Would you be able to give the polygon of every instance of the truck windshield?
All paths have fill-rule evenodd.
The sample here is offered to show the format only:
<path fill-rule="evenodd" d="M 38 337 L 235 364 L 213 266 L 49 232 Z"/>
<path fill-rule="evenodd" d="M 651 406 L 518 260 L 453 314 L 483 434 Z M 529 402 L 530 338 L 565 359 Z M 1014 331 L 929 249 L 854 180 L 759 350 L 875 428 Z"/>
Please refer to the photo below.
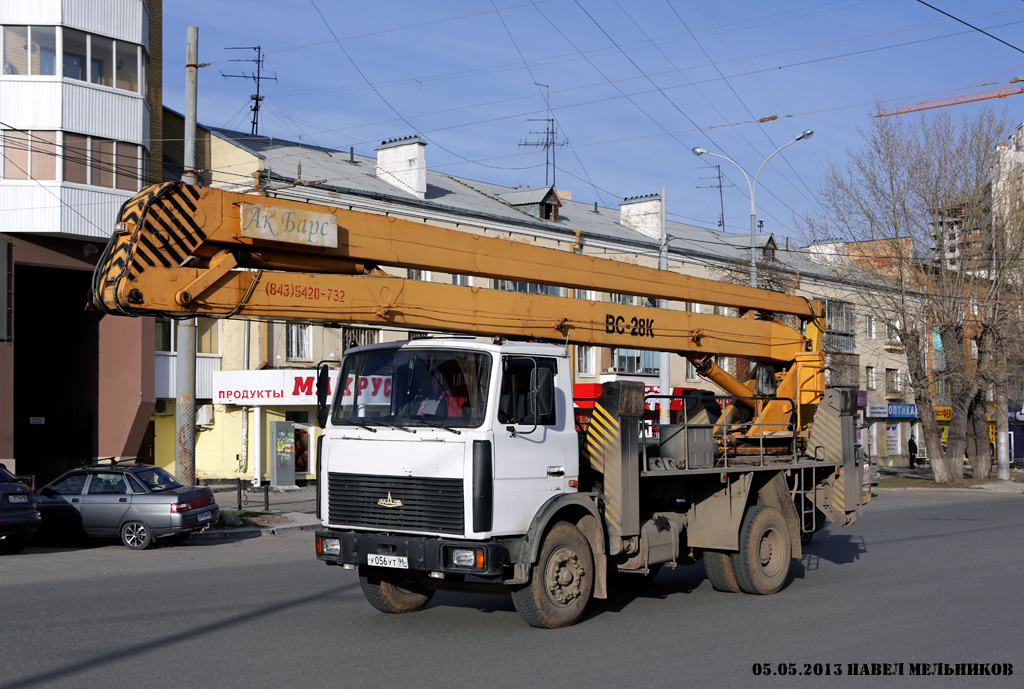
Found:
<path fill-rule="evenodd" d="M 346 357 L 340 377 L 340 389 L 335 398 L 332 418 L 333 424 L 409 426 L 443 426 L 449 428 L 469 428 L 481 426 L 485 418 L 491 357 L 486 353 L 463 350 L 425 349 L 384 349 L 354 353 Z"/>

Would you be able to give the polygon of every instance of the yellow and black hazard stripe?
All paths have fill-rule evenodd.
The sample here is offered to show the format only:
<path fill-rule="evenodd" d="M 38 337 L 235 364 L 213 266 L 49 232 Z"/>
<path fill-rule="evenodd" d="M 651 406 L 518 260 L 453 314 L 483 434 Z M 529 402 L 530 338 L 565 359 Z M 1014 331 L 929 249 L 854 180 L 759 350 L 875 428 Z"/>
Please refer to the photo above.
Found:
<path fill-rule="evenodd" d="M 128 278 L 134 277 L 150 266 L 159 266 L 169 267 L 181 265 L 197 246 L 205 240 L 207 235 L 196 221 L 195 214 L 199 192 L 197 187 L 174 182 L 148 188 L 135 197 L 122 209 L 121 221 L 135 223 L 136 228 L 125 255 L 112 255 L 111 260 L 128 261 Z"/>
<path fill-rule="evenodd" d="M 619 471 L 614 469 L 621 463 L 621 428 L 618 416 L 609 412 L 599 401 L 595 404 L 587 432 L 585 442 L 585 453 L 591 468 L 603 474 L 605 493 L 612 496 L 622 495 L 621 476 Z M 621 517 L 615 500 L 604 502 L 605 518 L 614 531 L 621 530 Z M 610 468 L 614 470 L 605 471 Z"/>

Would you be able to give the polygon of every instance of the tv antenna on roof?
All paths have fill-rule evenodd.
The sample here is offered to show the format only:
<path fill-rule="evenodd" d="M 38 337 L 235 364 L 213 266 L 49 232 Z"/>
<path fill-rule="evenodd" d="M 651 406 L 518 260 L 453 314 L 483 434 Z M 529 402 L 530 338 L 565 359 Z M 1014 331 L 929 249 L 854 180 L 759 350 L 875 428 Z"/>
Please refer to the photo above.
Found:
<path fill-rule="evenodd" d="M 256 64 L 256 70 L 255 74 L 225 74 L 221 72 L 222 76 L 226 78 L 239 78 L 252 79 L 256 85 L 256 92 L 249 98 L 254 102 L 250 109 L 253 114 L 252 121 L 251 134 L 255 136 L 258 132 L 258 121 L 260 104 L 264 97 L 260 93 L 261 80 L 266 80 L 277 81 L 276 72 L 274 77 L 267 77 L 262 75 L 263 63 L 264 59 L 260 46 L 253 47 L 229 47 L 224 49 L 231 50 L 253 50 L 257 52 L 255 58 L 247 58 L 228 60 L 234 62 L 252 62 Z"/>
<path fill-rule="evenodd" d="M 519 146 L 543 147 L 545 151 L 545 186 L 548 186 L 548 174 L 550 170 L 551 181 L 550 186 L 556 186 L 556 174 L 555 153 L 556 149 L 567 145 L 567 140 L 558 141 L 556 124 L 554 119 L 551 115 L 549 99 L 549 86 L 535 82 L 537 86 L 545 89 L 545 99 L 547 114 L 547 118 L 531 118 L 526 121 L 541 121 L 547 123 L 546 130 L 542 132 L 534 131 L 529 134 L 544 134 L 544 139 L 537 141 L 521 141 Z"/>

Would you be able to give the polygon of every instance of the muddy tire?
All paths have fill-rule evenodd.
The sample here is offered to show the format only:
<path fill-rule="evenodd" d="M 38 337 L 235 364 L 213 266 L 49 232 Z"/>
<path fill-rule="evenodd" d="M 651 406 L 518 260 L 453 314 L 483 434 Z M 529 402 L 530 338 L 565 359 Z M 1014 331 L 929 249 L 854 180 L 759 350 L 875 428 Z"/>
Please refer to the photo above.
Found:
<path fill-rule="evenodd" d="M 594 568 L 592 552 L 586 539 L 575 526 L 567 522 L 558 522 L 547 533 L 540 551 L 538 562 L 534 565 L 530 583 L 512 591 L 513 603 L 520 617 L 530 626 L 549 629 L 569 626 L 575 623 L 583 613 L 590 599 L 594 584 Z"/>
<path fill-rule="evenodd" d="M 358 571 L 361 588 L 366 599 L 373 607 L 382 612 L 392 614 L 408 613 L 421 609 L 431 600 L 434 592 L 421 584 L 412 573 L 393 572 L 361 564 Z"/>
<path fill-rule="evenodd" d="M 733 557 L 734 571 L 741 590 L 749 594 L 768 595 L 777 592 L 786 581 L 792 556 L 790 536 L 784 517 L 776 508 L 764 505 L 750 507 L 744 519 L 740 534 L 739 552 Z"/>
<path fill-rule="evenodd" d="M 714 590 L 724 592 L 737 593 L 741 590 L 734 571 L 733 554 L 721 551 L 708 550 L 703 553 L 703 560 L 707 576 Z"/>

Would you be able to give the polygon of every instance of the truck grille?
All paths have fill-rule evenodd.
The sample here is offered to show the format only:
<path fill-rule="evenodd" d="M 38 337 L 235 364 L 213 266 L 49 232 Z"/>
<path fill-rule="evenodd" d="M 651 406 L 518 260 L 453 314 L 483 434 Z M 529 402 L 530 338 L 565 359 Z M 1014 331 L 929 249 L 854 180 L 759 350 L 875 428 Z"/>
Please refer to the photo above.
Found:
<path fill-rule="evenodd" d="M 463 479 L 407 477 L 328 473 L 329 493 L 328 517 L 330 524 L 373 528 L 458 534 L 464 533 Z"/>

